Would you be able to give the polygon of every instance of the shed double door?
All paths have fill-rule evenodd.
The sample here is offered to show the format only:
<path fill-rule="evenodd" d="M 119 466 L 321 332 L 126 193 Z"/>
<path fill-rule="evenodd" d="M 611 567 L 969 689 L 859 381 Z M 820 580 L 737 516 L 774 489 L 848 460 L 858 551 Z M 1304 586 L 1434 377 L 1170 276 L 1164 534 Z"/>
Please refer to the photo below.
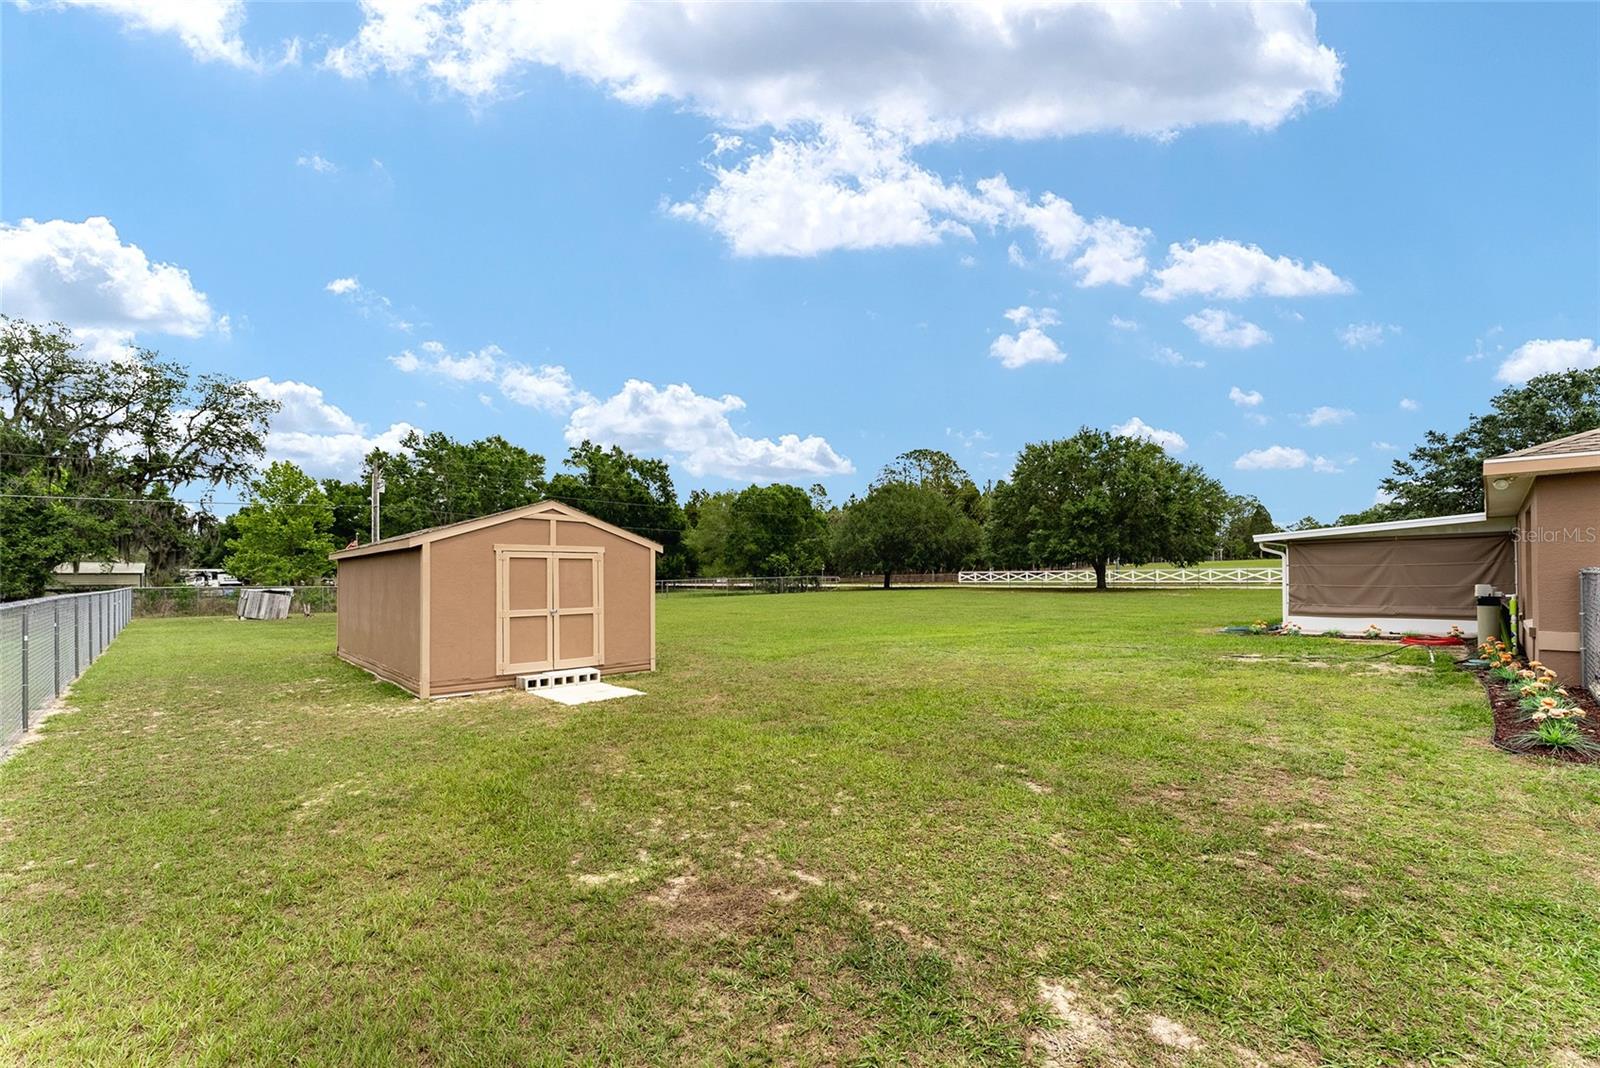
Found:
<path fill-rule="evenodd" d="M 603 549 L 545 549 L 497 547 L 497 672 L 506 676 L 603 664 L 604 655 L 603 634 Z"/>

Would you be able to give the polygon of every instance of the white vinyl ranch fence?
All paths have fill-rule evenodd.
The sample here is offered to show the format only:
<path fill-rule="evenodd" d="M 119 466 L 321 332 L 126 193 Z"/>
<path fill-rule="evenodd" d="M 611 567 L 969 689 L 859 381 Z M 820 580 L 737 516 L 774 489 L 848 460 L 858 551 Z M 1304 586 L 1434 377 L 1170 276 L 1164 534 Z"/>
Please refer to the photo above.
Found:
<path fill-rule="evenodd" d="M 61 693 L 106 649 L 132 616 L 133 592 L 132 588 L 54 596 L 0 604 L 0 750 L 5 748 L 30 727 L 33 712 Z"/>
<path fill-rule="evenodd" d="M 1107 585 L 1129 587 L 1192 587 L 1196 586 L 1253 588 L 1278 586 L 1282 575 L 1281 568 L 1276 566 L 1200 568 L 1112 568 L 1107 571 Z M 1046 570 L 988 570 L 959 572 L 959 583 L 965 585 L 1011 586 L 1094 586 L 1096 579 L 1093 569 L 1050 569 Z"/>

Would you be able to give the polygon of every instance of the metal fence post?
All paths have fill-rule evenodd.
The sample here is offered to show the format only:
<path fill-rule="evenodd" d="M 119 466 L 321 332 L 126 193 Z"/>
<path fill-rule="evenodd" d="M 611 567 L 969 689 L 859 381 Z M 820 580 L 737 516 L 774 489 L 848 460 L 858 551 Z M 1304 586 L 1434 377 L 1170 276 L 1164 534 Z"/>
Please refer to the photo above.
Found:
<path fill-rule="evenodd" d="M 62 689 L 61 672 L 60 604 L 58 600 L 52 607 L 53 615 L 53 696 L 59 696 Z"/>
<path fill-rule="evenodd" d="M 22 730 L 26 731 L 29 727 L 30 693 L 29 647 L 30 635 L 29 623 L 31 612 L 27 607 L 19 611 L 21 630 L 21 714 Z"/>

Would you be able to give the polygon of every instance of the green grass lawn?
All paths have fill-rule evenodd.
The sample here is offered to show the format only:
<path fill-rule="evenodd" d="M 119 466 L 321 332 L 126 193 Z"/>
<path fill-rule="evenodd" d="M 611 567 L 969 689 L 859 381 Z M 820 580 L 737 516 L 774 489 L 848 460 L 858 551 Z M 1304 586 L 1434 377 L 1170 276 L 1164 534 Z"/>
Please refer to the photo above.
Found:
<path fill-rule="evenodd" d="M 1276 615 L 1275 591 L 1068 593 L 978 589 L 661 599 L 659 672 L 634 679 L 649 696 L 571 709 L 512 694 L 422 704 L 334 659 L 331 617 L 251 624 L 219 619 L 136 620 L 74 689 L 72 709 L 0 766 L 0 1063 L 523 1063 L 1582 1064 L 1600 1053 L 1600 770 L 1510 757 L 1488 746 L 1489 711 L 1475 681 L 1379 645 L 1215 635 L 1215 626 Z"/>

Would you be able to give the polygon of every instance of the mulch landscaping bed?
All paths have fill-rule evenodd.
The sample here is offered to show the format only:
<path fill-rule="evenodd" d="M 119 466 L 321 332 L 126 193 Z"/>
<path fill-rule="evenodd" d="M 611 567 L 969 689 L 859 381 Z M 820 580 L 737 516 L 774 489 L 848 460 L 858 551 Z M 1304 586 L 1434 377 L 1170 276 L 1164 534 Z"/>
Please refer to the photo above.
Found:
<path fill-rule="evenodd" d="M 1493 741 L 1496 746 L 1510 752 L 1543 756 L 1568 762 L 1587 763 L 1597 762 L 1597 757 L 1542 745 L 1529 745 L 1513 742 L 1513 738 L 1531 726 L 1526 712 L 1520 708 L 1517 695 L 1503 682 L 1482 668 L 1472 668 L 1489 696 L 1494 718 Z M 1586 690 L 1569 687 L 1569 704 L 1585 710 L 1586 716 L 1578 721 L 1579 728 L 1600 744 L 1600 704 Z"/>

